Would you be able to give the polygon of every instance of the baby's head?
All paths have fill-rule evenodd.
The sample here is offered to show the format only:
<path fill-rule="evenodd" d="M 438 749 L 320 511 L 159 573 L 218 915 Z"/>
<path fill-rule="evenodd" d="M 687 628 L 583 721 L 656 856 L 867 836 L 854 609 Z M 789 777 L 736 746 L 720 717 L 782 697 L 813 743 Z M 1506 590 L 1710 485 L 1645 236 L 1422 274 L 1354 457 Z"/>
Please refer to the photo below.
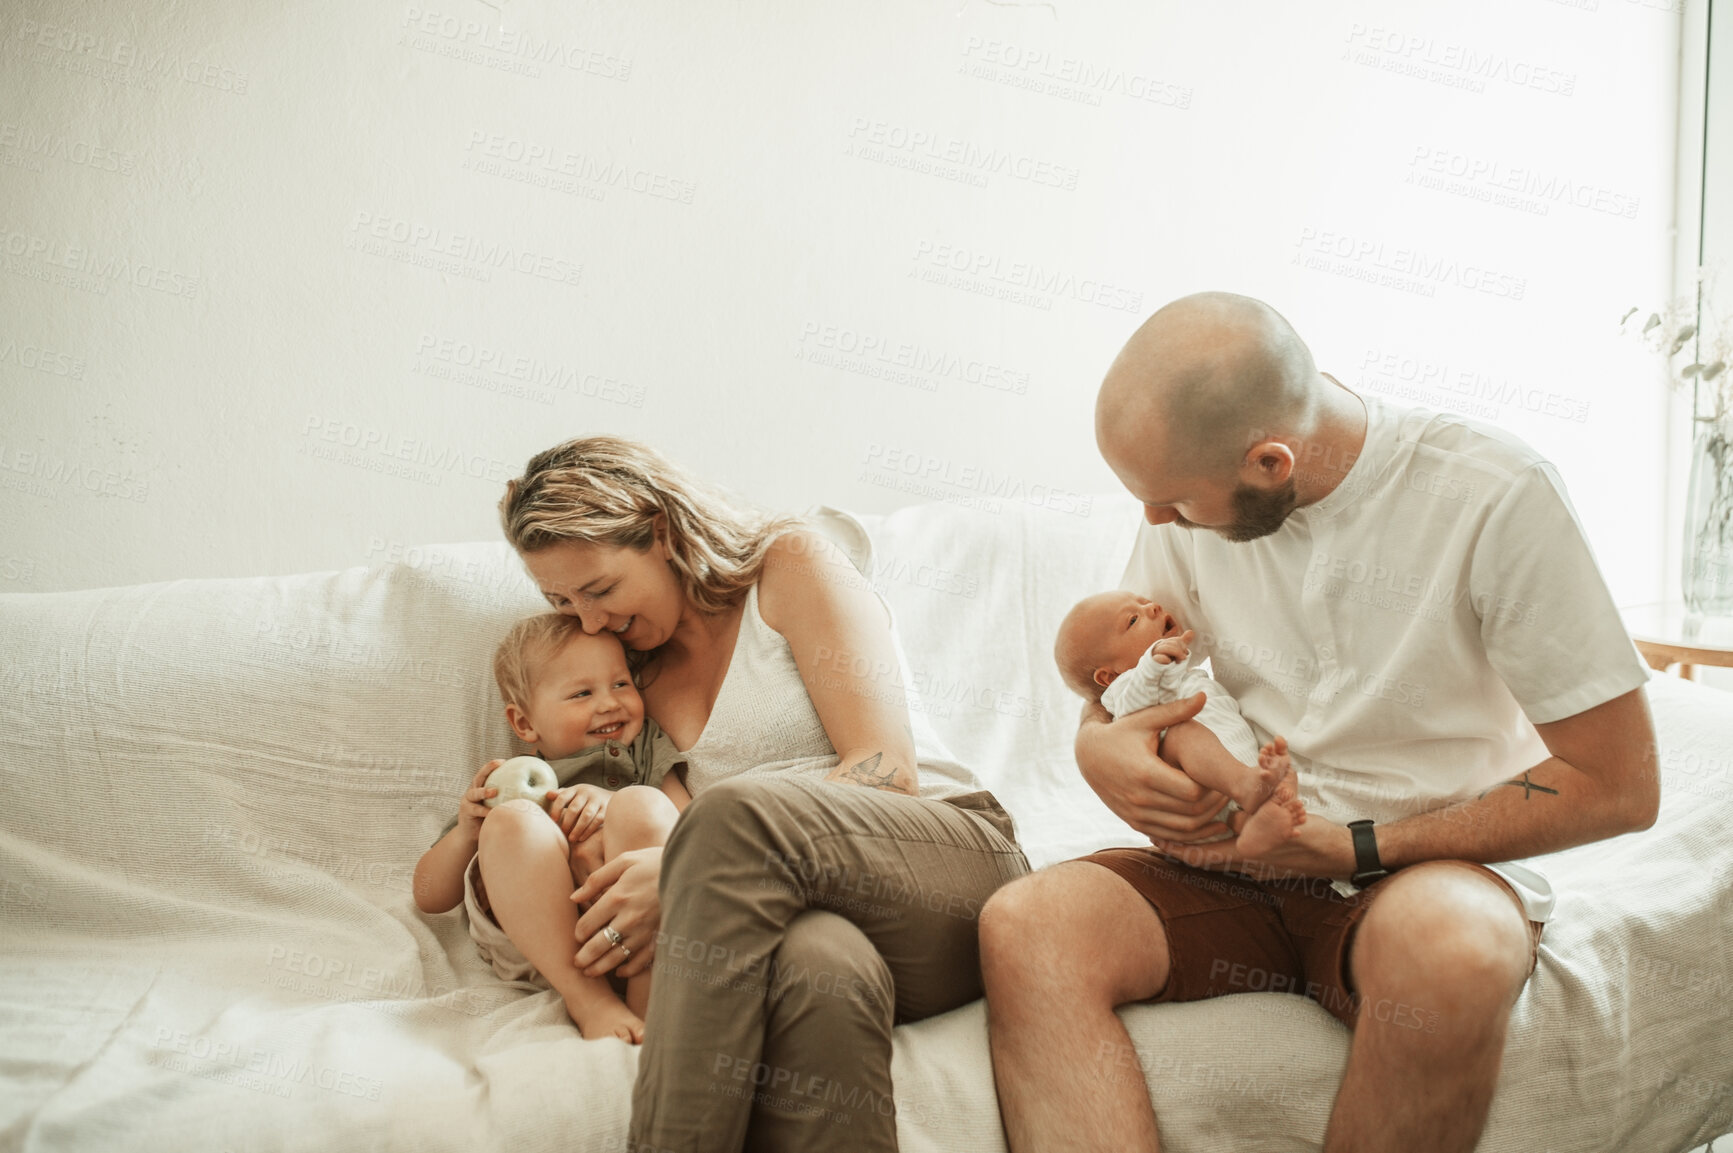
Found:
<path fill-rule="evenodd" d="M 1136 666 L 1144 651 L 1164 637 L 1179 637 L 1184 629 L 1155 601 L 1124 591 L 1111 591 L 1086 597 L 1071 609 L 1060 624 L 1055 645 L 1055 658 L 1066 685 L 1083 697 L 1094 699 L 1120 674 Z"/>
<path fill-rule="evenodd" d="M 629 744 L 642 731 L 645 707 L 631 677 L 622 643 L 613 633 L 586 634 L 577 616 L 547 613 L 520 619 L 497 647 L 493 670 L 513 733 L 547 759 L 559 759 L 612 739 Z"/>

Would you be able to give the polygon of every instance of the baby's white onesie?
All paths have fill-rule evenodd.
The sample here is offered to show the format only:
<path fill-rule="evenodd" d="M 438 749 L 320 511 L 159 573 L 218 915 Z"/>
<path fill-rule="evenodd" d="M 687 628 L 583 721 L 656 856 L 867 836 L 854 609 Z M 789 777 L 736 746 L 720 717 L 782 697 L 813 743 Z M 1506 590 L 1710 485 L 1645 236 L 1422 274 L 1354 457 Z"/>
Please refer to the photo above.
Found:
<path fill-rule="evenodd" d="M 1255 767 L 1258 763 L 1260 747 L 1253 732 L 1240 713 L 1237 702 L 1225 688 L 1206 673 L 1194 667 L 1195 651 L 1183 661 L 1164 663 L 1155 660 L 1154 645 L 1142 655 L 1136 667 L 1119 675 L 1103 692 L 1100 703 L 1116 718 L 1158 704 L 1188 698 L 1200 690 L 1206 693 L 1206 703 L 1195 719 L 1215 734 L 1228 752 L 1243 763 Z"/>

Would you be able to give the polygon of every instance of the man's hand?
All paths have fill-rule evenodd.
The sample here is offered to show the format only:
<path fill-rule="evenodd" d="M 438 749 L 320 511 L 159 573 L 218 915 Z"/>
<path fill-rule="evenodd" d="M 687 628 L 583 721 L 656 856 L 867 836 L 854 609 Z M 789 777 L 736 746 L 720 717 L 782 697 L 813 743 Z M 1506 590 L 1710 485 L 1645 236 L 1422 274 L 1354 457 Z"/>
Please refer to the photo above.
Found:
<path fill-rule="evenodd" d="M 1248 857 L 1239 853 L 1237 835 L 1249 816 L 1243 810 L 1230 814 L 1230 822 L 1237 839 L 1203 844 L 1188 844 L 1157 837 L 1150 838 L 1155 848 L 1183 864 L 1202 869 L 1237 872 L 1259 879 L 1277 879 L 1291 875 L 1347 880 L 1354 874 L 1356 863 L 1351 832 L 1347 827 L 1309 814 L 1293 836 L 1260 857 Z"/>
<path fill-rule="evenodd" d="M 1086 782 L 1115 814 L 1143 835 L 1178 841 L 1206 840 L 1230 830 L 1215 818 L 1228 799 L 1222 794 L 1206 789 L 1158 756 L 1160 731 L 1194 717 L 1205 704 L 1205 694 L 1200 692 L 1187 699 L 1140 710 L 1114 721 L 1098 703 L 1088 704 L 1075 744 L 1075 757 Z"/>

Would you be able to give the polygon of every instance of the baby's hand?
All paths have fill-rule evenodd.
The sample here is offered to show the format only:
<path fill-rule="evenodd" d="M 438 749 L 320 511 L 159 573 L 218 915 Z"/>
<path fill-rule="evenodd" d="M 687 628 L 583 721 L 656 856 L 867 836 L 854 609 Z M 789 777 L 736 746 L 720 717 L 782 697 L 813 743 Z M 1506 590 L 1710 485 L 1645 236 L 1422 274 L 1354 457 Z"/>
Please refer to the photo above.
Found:
<path fill-rule="evenodd" d="M 1185 660 L 1189 655 L 1189 643 L 1195 636 L 1195 631 L 1187 629 L 1178 637 L 1163 638 L 1152 646 L 1154 658 L 1159 663 L 1166 664 Z"/>
<path fill-rule="evenodd" d="M 561 827 L 570 843 L 575 843 L 601 830 L 607 806 L 612 794 L 606 790 L 587 784 L 577 784 L 558 790 L 549 790 L 548 796 L 552 799 L 550 815 Z"/>
<path fill-rule="evenodd" d="M 485 782 L 492 772 L 504 762 L 500 759 L 495 759 L 484 765 L 474 778 L 470 788 L 465 791 L 460 800 L 459 829 L 478 839 L 482 823 L 491 810 L 483 803 L 488 797 L 497 795 L 499 789 L 485 787 Z"/>

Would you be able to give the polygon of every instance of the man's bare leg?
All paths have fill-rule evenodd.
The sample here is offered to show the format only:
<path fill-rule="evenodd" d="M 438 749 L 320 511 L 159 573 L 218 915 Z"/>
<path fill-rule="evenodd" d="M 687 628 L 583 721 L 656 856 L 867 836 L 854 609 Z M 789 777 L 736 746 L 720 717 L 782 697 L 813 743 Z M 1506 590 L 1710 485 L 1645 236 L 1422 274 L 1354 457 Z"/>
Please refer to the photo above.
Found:
<path fill-rule="evenodd" d="M 1127 882 L 1105 867 L 1086 861 L 1065 861 L 999 888 L 983 908 L 979 930 L 992 1059 L 1000 1107 L 1011 1153 L 1059 1153 L 1070 1150 L 1154 1153 L 1160 1148 L 1156 1120 L 1141 1066 L 1114 1007 L 1154 996 L 1166 985 L 1169 963 L 1164 929 L 1155 911 Z"/>
<path fill-rule="evenodd" d="M 1527 977 L 1530 952 L 1529 928 L 1519 906 L 1497 881 L 1459 864 L 1440 861 L 1411 866 L 1388 883 L 1366 915 L 1352 943 L 1348 966 L 1362 1000 L 1348 1064 L 1326 1134 L 1325 1153 L 1466 1153 L 1475 1147 L 1484 1127 L 1500 1070 L 1509 1013 Z"/>

